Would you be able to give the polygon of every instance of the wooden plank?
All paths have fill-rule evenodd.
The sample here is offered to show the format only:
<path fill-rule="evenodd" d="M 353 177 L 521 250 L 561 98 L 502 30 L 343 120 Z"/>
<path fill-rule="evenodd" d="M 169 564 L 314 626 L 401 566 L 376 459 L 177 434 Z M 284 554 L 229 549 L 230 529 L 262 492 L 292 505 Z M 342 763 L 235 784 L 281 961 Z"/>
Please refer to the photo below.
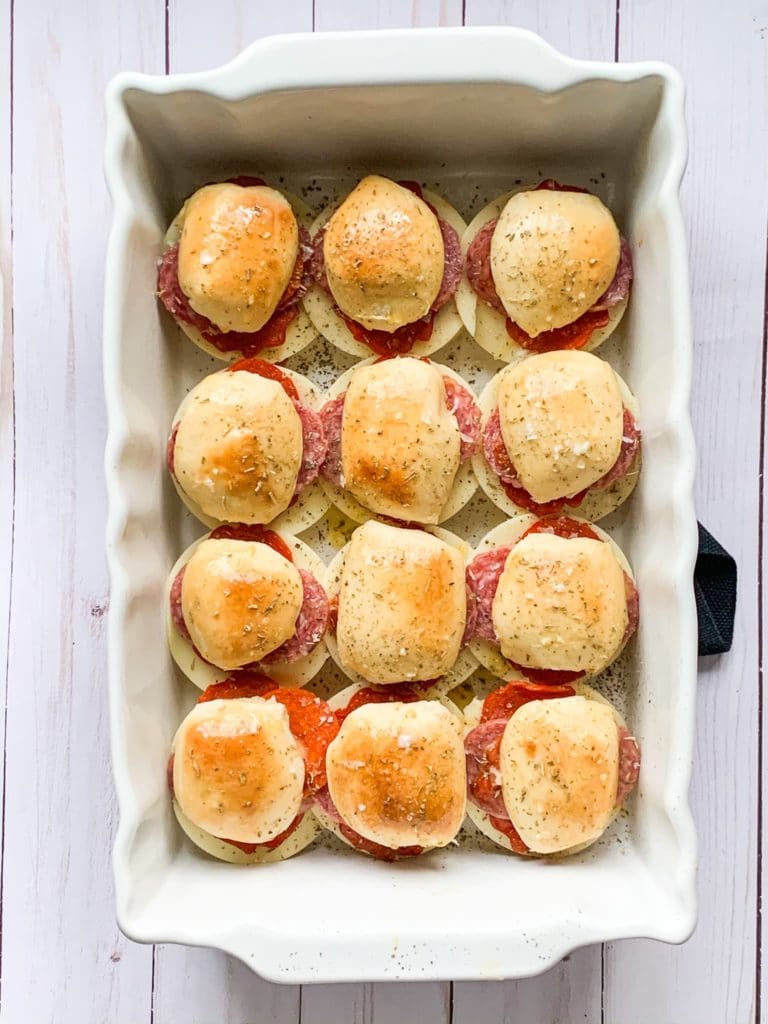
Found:
<path fill-rule="evenodd" d="M 520 981 L 491 984 L 459 983 L 454 985 L 453 1024 L 540 1024 L 544 1021 L 574 1021 L 597 1022 L 601 1020 L 602 962 L 600 945 L 580 950 L 546 974 Z M 466 0 L 465 24 L 473 26 L 492 24 L 514 25 L 535 31 L 557 48 L 573 56 L 594 59 L 612 59 L 614 54 L 615 6 L 612 0 L 598 0 L 590 5 L 588 18 L 581 6 L 548 3 L 544 0 Z"/>
<path fill-rule="evenodd" d="M 528 29 L 539 34 L 555 47 L 573 57 L 602 60 L 614 59 L 616 8 L 614 0 L 590 0 L 589 5 L 574 3 L 554 3 L 550 0 L 465 0 L 465 24 L 469 26 L 494 25 L 510 25 Z"/>
<path fill-rule="evenodd" d="M 764 127 L 768 113 L 768 52 L 765 45 L 766 6 L 753 2 L 724 6 L 713 0 L 686 0 L 673 5 L 660 0 L 621 0 L 620 49 L 621 59 L 662 58 L 679 67 L 686 81 L 691 153 L 682 197 L 690 241 L 695 337 L 693 415 L 698 444 L 697 500 L 699 516 L 737 558 L 740 572 L 739 605 L 733 653 L 701 664 L 696 754 L 692 798 L 700 841 L 699 922 L 694 938 L 678 949 L 643 941 L 606 946 L 606 1021 L 660 1020 L 682 1023 L 754 1020 L 756 993 L 758 673 L 757 576 L 761 345 L 765 277 L 768 141 Z"/>
<path fill-rule="evenodd" d="M 105 431 L 100 359 L 102 268 L 110 209 L 102 174 L 105 81 L 123 66 L 162 68 L 162 9 L 154 0 L 130 5 L 83 0 L 75 15 L 68 6 L 34 2 L 13 5 L 13 280 L 8 269 L 7 202 L 3 204 L 3 280 L 13 302 L 16 445 L 15 545 L 8 659 L 6 774 L 4 829 L 2 948 L 2 1008 L 4 1021 L 143 1021 L 149 1016 L 151 951 L 122 939 L 115 922 L 110 853 L 115 814 L 109 751 L 103 634 L 107 587 L 102 538 L 105 512 L 101 467 Z M 7 417 L 10 360 L 5 293 L 2 417 Z M 9 3 L 4 0 L 0 38 L 7 47 Z M 3 115 L 3 181 L 7 181 L 7 118 Z"/>
<path fill-rule="evenodd" d="M 352 3 L 347 0 L 315 0 L 315 27 L 316 31 L 444 26 L 462 25 L 462 0 L 369 0 L 365 5 Z"/>
<path fill-rule="evenodd" d="M 271 34 L 310 31 L 313 26 L 313 0 L 293 0 L 287 3 L 249 3 L 244 0 L 225 0 L 212 4 L 206 0 L 168 0 L 168 48 L 169 68 L 170 72 L 183 72 L 216 67 L 230 60 L 254 40 Z"/>
<path fill-rule="evenodd" d="M 0 705 L 3 709 L 0 723 L 0 824 L 4 816 L 6 704 L 9 630 L 9 613 L 13 560 L 13 514 L 15 483 L 14 459 L 13 332 L 13 315 L 12 311 L 13 279 L 11 252 L 12 230 L 11 195 L 11 131 L 12 17 L 11 0 L 0 0 L 0 582 Z M 0 848 L 0 936 L 2 931 L 2 848 Z M 2 1003 L 2 961 L 0 957 L 0 1007 Z"/>

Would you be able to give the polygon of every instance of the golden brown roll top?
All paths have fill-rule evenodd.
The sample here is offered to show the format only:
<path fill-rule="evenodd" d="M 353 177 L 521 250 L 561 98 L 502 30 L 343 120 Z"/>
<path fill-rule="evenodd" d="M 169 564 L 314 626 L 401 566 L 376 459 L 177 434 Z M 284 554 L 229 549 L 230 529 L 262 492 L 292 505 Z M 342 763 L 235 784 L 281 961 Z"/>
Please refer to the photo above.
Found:
<path fill-rule="evenodd" d="M 208 516 L 227 521 L 260 524 L 270 522 L 288 508 L 293 497 L 302 458 L 302 425 L 294 404 L 278 382 L 244 371 L 224 371 L 205 378 L 190 392 L 182 407 L 174 449 L 174 474 L 180 487 Z"/>
<path fill-rule="evenodd" d="M 336 640 L 342 666 L 373 682 L 388 683 L 439 678 L 451 669 L 459 653 L 466 620 L 466 593 L 464 579 L 464 562 L 459 551 L 441 540 L 423 531 L 392 527 L 370 520 L 355 531 L 344 555 L 339 584 L 338 618 Z"/>
<path fill-rule="evenodd" d="M 182 584 L 182 612 L 193 643 L 204 659 L 223 669 L 235 669 L 260 660 L 294 635 L 296 621 L 303 602 L 303 586 L 299 572 L 291 562 L 263 543 L 228 539 L 205 539 L 198 545 L 186 566 Z"/>
<path fill-rule="evenodd" d="M 173 784 L 174 796 L 182 811 L 194 824 L 215 836 L 246 843 L 262 843 L 274 838 L 291 825 L 301 808 L 305 769 L 303 756 L 290 730 L 286 708 L 277 701 L 254 698 L 217 700 L 196 705 L 179 727 L 173 742 Z"/>
<path fill-rule="evenodd" d="M 241 186 L 230 183 L 207 185 L 193 194 L 182 211 L 183 223 L 179 247 L 179 282 L 193 309 L 213 322 L 223 331 L 257 332 L 271 318 L 291 277 L 299 248 L 298 223 L 289 203 L 277 190 L 264 186 Z"/>
<path fill-rule="evenodd" d="M 623 404 L 616 376 L 609 364 L 584 351 L 555 351 L 530 357 L 501 372 L 497 387 L 497 398 L 502 436 L 512 463 L 523 486 L 538 503 L 575 494 L 591 486 L 614 466 L 621 450 L 623 430 Z"/>
<path fill-rule="evenodd" d="M 500 756 L 503 800 L 515 828 L 531 852 L 542 854 L 557 853 L 597 839 L 608 826 L 614 813 L 618 781 L 619 753 L 619 733 L 615 714 L 608 704 L 578 696 L 561 699 L 533 701 L 524 705 L 509 719 L 502 738 Z"/>
<path fill-rule="evenodd" d="M 444 271 L 444 247 L 438 219 L 426 203 L 411 191 L 386 178 L 372 175 L 363 179 L 338 208 L 328 222 L 324 240 L 324 257 L 329 287 L 338 307 L 347 315 L 368 329 L 392 332 L 425 316 L 439 293 Z"/>
<path fill-rule="evenodd" d="M 410 703 L 369 704 L 356 709 L 347 716 L 338 735 L 328 748 L 327 760 L 328 786 L 336 809 L 347 824 L 365 838 L 393 849 L 415 845 L 431 848 L 445 846 L 455 838 L 464 818 L 466 806 L 466 773 L 461 721 L 435 700 Z"/>
<path fill-rule="evenodd" d="M 562 191 L 535 190 L 517 193 L 509 199 L 501 213 L 491 241 L 491 270 L 498 295 L 509 317 L 531 336 L 569 324 L 586 312 L 607 289 L 617 269 L 620 252 L 620 236 L 612 214 L 595 195 Z"/>
<path fill-rule="evenodd" d="M 503 657 L 521 666 L 541 669 L 597 673 L 614 660 L 623 645 L 628 616 L 623 569 L 609 543 L 582 537 L 567 539 L 548 533 L 534 533 L 525 537 L 513 546 L 506 560 L 492 605 L 492 619 Z"/>
<path fill-rule="evenodd" d="M 456 419 L 447 409 L 442 375 L 436 366 L 413 358 L 397 358 L 357 368 L 346 391 L 342 428 L 342 469 L 344 485 L 359 502 L 375 513 L 427 524 L 438 523 L 453 486 L 460 463 L 460 434 Z"/>

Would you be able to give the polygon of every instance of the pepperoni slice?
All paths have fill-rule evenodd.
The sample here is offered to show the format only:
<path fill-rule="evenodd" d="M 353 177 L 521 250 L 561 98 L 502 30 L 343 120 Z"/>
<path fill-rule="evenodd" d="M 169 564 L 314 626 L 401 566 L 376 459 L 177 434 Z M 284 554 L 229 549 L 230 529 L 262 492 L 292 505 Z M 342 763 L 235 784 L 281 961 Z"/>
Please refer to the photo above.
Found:
<path fill-rule="evenodd" d="M 520 346 L 531 352 L 542 353 L 558 350 L 582 349 L 590 340 L 594 331 L 606 327 L 610 318 L 607 310 L 588 310 L 573 322 L 552 330 L 543 332 L 535 337 L 531 336 L 507 316 L 505 324 L 508 335 Z"/>
<path fill-rule="evenodd" d="M 510 842 L 511 849 L 516 853 L 523 855 L 529 853 L 529 849 L 518 833 L 511 821 L 511 820 L 489 815 L 489 820 L 492 826 L 507 837 Z"/>
<path fill-rule="evenodd" d="M 293 688 L 275 688 L 263 696 L 273 698 L 284 706 L 287 710 L 291 732 L 303 747 L 305 766 L 304 796 L 309 798 L 326 785 L 327 780 L 325 762 L 327 748 L 339 731 L 340 725 L 328 703 L 315 695 L 305 690 Z"/>
<path fill-rule="evenodd" d="M 565 539 L 573 539 L 578 537 L 596 540 L 600 539 L 593 529 L 590 524 L 567 516 L 548 516 L 540 519 L 521 534 L 519 541 L 530 534 L 539 533 L 550 533 Z"/>
<path fill-rule="evenodd" d="M 358 708 L 368 704 L 374 704 L 393 702 L 401 702 L 408 703 L 422 699 L 413 685 L 402 684 L 390 684 L 382 688 L 366 687 L 358 690 L 350 699 L 346 707 L 337 709 L 334 714 L 340 726 L 349 714 Z"/>
<path fill-rule="evenodd" d="M 288 396 L 295 401 L 299 401 L 299 393 L 293 380 L 278 366 L 257 357 L 249 357 L 237 361 L 228 367 L 228 372 L 242 371 L 252 373 L 277 382 L 281 385 Z"/>
<path fill-rule="evenodd" d="M 191 643 L 191 638 L 183 615 L 182 602 L 182 592 L 183 580 L 186 568 L 186 564 L 178 572 L 172 584 L 169 597 L 171 615 L 174 626 L 181 636 Z"/>
<path fill-rule="evenodd" d="M 393 332 L 368 329 L 342 312 L 337 307 L 336 312 L 344 322 L 355 340 L 365 345 L 378 355 L 402 355 L 410 353 L 416 343 L 428 341 L 432 337 L 434 321 L 434 311 L 429 311 L 426 316 L 412 323 L 405 324 Z"/>
<path fill-rule="evenodd" d="M 260 673 L 247 670 L 242 670 L 223 681 L 209 685 L 198 698 L 197 704 L 219 699 L 240 699 L 258 696 L 262 698 L 265 694 L 275 690 L 276 684 L 274 680 L 267 676 Z"/>
<path fill-rule="evenodd" d="M 564 685 L 555 687 L 538 685 L 530 682 L 515 680 L 497 689 L 487 696 L 483 704 L 480 720 L 481 724 L 490 720 L 503 719 L 506 723 L 521 706 L 532 701 L 574 696 L 576 691 L 570 686 Z"/>
<path fill-rule="evenodd" d="M 209 539 L 230 539 L 263 543 L 277 552 L 289 561 L 293 561 L 292 551 L 288 545 L 276 532 L 265 527 L 260 524 L 223 524 L 210 532 Z"/>
<path fill-rule="evenodd" d="M 262 843 L 247 843 L 221 837 L 217 837 L 223 842 L 235 847 L 246 854 L 252 854 L 261 849 L 273 850 L 280 846 L 299 826 L 304 816 L 303 812 L 297 816 L 291 824 L 282 832 L 270 840 Z"/>
<path fill-rule="evenodd" d="M 562 670 L 553 670 L 532 668 L 510 661 L 509 662 L 514 668 L 524 674 L 534 683 L 549 687 L 560 687 L 579 680 L 585 677 L 586 673 L 582 671 Z"/>

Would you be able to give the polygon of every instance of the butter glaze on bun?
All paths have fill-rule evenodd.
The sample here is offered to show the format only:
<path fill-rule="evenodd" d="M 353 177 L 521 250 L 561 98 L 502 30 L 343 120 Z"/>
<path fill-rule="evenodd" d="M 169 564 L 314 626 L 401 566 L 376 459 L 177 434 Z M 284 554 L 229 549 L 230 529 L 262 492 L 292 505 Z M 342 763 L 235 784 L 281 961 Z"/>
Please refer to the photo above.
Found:
<path fill-rule="evenodd" d="M 275 701 L 253 698 L 216 700 L 196 705 L 179 727 L 173 742 L 173 781 L 174 797 L 183 813 L 193 824 L 214 836 L 246 843 L 264 843 L 276 837 L 290 826 L 301 809 L 305 769 L 303 756 L 291 731 L 285 706 Z"/>
<path fill-rule="evenodd" d="M 492 605 L 493 622 L 503 657 L 521 666 L 549 670 L 582 671 L 592 676 L 614 661 L 623 646 L 628 619 L 623 569 L 610 546 L 602 541 L 579 537 L 568 539 L 547 533 L 533 533 L 516 543 L 507 557 Z"/>
<path fill-rule="evenodd" d="M 503 799 L 513 825 L 531 853 L 552 854 L 593 842 L 602 835 L 614 816 L 619 764 L 619 734 L 615 713 L 607 704 L 579 696 L 562 699 L 533 701 L 523 706 L 509 719 L 502 738 L 500 753 Z"/>
<path fill-rule="evenodd" d="M 184 619 L 193 642 L 203 658 L 222 669 L 232 670 L 260 660 L 280 646 L 294 634 L 296 621 L 303 601 L 303 588 L 299 572 L 294 565 L 267 545 L 258 542 L 223 539 L 205 539 L 195 549 L 186 565 L 182 586 L 182 608 Z"/>
<path fill-rule="evenodd" d="M 328 748 L 327 763 L 329 791 L 337 810 L 348 826 L 369 840 L 393 849 L 416 845 L 428 848 L 444 847 L 455 838 L 464 819 L 466 807 L 466 773 L 461 720 L 436 701 L 420 701 L 412 703 L 369 704 L 352 711 L 345 720 L 338 735 Z"/>
<path fill-rule="evenodd" d="M 299 241 L 298 223 L 288 200 L 279 192 L 266 186 L 240 186 L 228 182 L 204 186 L 185 203 L 179 249 L 179 282 L 193 309 L 213 322 L 223 331 L 255 332 L 264 326 L 274 312 L 291 277 L 298 253 Z"/>
<path fill-rule="evenodd" d="M 442 282 L 444 266 L 444 247 L 440 227 L 436 216 L 418 195 L 386 178 L 372 175 L 363 179 L 342 203 L 328 221 L 324 242 L 324 255 L 329 287 L 338 306 L 345 314 L 369 329 L 392 332 L 425 316 L 438 294 Z"/>
<path fill-rule="evenodd" d="M 491 270 L 498 295 L 509 317 L 531 336 L 572 323 L 588 310 L 607 289 L 617 269 L 620 252 L 620 235 L 612 214 L 596 196 L 573 192 L 535 190 L 517 193 L 509 199 L 501 213 L 491 241 Z"/>
<path fill-rule="evenodd" d="M 411 358 L 399 358 L 357 367 L 347 386 L 342 429 L 342 469 L 345 486 L 357 501 L 375 513 L 427 524 L 438 524 L 452 490 L 460 464 L 460 436 L 457 421 L 447 407 L 442 374 L 435 365 Z"/>
<path fill-rule="evenodd" d="M 466 592 L 464 580 L 464 559 L 458 549 L 424 531 L 393 527 L 371 520 L 357 529 L 345 550 L 338 586 L 339 603 L 336 642 L 340 665 L 367 680 L 378 684 L 438 678 L 451 670 L 458 658 L 466 621 Z"/>
<path fill-rule="evenodd" d="M 174 474 L 180 488 L 204 514 L 214 519 L 255 524 L 269 523 L 288 508 L 293 498 L 302 457 L 302 425 L 294 404 L 278 382 L 246 371 L 227 371 L 204 378 L 187 396 L 179 419 L 174 451 Z"/>
<path fill-rule="evenodd" d="M 501 372 L 498 380 L 497 395 L 501 431 L 508 453 L 523 486 L 537 502 L 545 502 L 584 490 L 604 476 L 615 464 L 621 450 L 623 429 L 623 403 L 616 375 L 608 363 L 586 352 L 556 351 L 533 356 Z"/>

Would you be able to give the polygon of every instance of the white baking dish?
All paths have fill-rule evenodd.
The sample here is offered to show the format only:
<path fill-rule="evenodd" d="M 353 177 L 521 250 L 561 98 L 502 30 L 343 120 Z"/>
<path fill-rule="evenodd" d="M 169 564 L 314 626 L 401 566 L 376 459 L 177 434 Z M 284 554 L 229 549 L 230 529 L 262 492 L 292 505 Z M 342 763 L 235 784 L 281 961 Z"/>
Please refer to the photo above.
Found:
<path fill-rule="evenodd" d="M 262 40 L 221 70 L 166 78 L 121 74 L 109 86 L 106 170 L 115 209 L 108 258 L 105 312 L 105 379 L 110 425 L 106 464 L 110 503 L 108 542 L 112 587 L 109 640 L 113 759 L 121 815 L 114 856 L 119 924 L 133 939 L 211 945 L 233 953 L 268 978 L 286 982 L 517 977 L 542 971 L 576 946 L 633 935 L 681 942 L 695 924 L 695 837 L 687 800 L 694 720 L 696 622 L 691 580 L 697 538 L 692 496 L 694 453 L 688 414 L 691 350 L 686 253 L 677 193 L 686 155 L 682 86 L 676 73 L 662 64 L 605 64 L 570 60 L 527 31 L 487 28 L 281 37 Z M 166 431 L 183 391 L 214 366 L 161 317 L 152 293 L 163 231 L 189 191 L 207 180 L 251 169 L 294 188 L 317 181 L 308 201 L 370 169 L 436 183 L 466 216 L 516 181 L 551 176 L 592 185 L 611 205 L 634 247 L 636 278 L 632 303 L 617 336 L 599 352 L 614 363 L 640 399 L 645 440 L 643 476 L 624 512 L 605 523 L 625 547 L 638 577 L 643 610 L 639 636 L 615 683 L 626 692 L 626 712 L 644 747 L 641 783 L 629 823 L 588 852 L 563 863 L 524 862 L 472 843 L 410 863 L 390 866 L 320 848 L 269 869 L 244 870 L 206 859 L 184 842 L 172 819 L 164 771 L 171 734 L 195 695 L 174 673 L 164 641 L 162 604 L 165 575 L 178 553 L 202 528 L 185 514 L 162 469 Z M 491 360 L 465 346 L 461 352 L 482 378 L 492 367 Z M 324 348 L 308 353 L 321 371 Z"/>

